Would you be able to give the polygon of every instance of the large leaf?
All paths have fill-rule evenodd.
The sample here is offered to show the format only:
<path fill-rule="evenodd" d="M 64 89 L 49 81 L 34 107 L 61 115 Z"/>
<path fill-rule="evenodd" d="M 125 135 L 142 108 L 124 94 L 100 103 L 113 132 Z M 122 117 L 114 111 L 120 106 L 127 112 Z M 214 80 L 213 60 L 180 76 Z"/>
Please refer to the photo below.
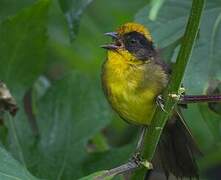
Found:
<path fill-rule="evenodd" d="M 27 157 L 24 158 L 23 150 L 25 147 L 25 143 L 32 144 L 34 143 L 29 125 L 23 109 L 22 99 L 24 94 L 32 85 L 37 78 L 44 70 L 47 40 L 47 34 L 46 30 L 48 9 L 50 1 L 48 0 L 39 0 L 32 6 L 23 10 L 16 15 L 5 20 L 0 23 L 0 79 L 3 80 L 10 90 L 18 103 L 19 107 L 19 112 L 13 120 L 11 119 L 5 120 L 5 124 L 9 131 L 4 132 L 4 136 L 7 135 L 7 144 L 5 139 L 4 144 L 8 150 L 12 153 L 14 157 L 25 165 Z"/>
<path fill-rule="evenodd" d="M 12 92 L 15 90 L 18 91 L 18 88 L 31 86 L 32 83 L 43 70 L 45 62 L 45 55 L 47 35 L 46 34 L 46 27 L 48 8 L 49 4 L 49 0 L 39 0 L 36 4 L 29 8 L 25 9 L 19 13 L 15 16 L 7 19 L 0 24 L 0 79 L 4 81 Z"/>
<path fill-rule="evenodd" d="M 23 10 L 16 15 L 7 19 L 0 23 L 0 79 L 3 80 L 10 90 L 18 103 L 20 111 L 16 116 L 15 120 L 15 124 L 13 120 L 5 121 L 5 123 L 8 127 L 8 142 L 6 146 L 12 153 L 17 159 L 24 163 L 22 148 L 17 134 L 23 135 L 24 133 L 28 138 L 31 134 L 31 132 L 25 116 L 23 110 L 21 101 L 25 91 L 30 88 L 30 87 L 40 73 L 42 73 L 45 61 L 45 54 L 47 37 L 46 32 L 47 15 L 48 11 L 49 4 L 50 0 L 39 0 L 32 6 Z M 32 143 L 31 139 L 22 138 L 22 141 L 26 141 Z M 17 126 L 18 128 L 18 133 L 16 132 Z"/>
<path fill-rule="evenodd" d="M 85 175 L 82 170 L 83 166 L 83 161 L 87 153 L 86 145 L 89 139 L 91 138 L 107 124 L 111 118 L 100 87 L 97 83 L 97 81 L 83 75 L 80 73 L 74 72 L 67 75 L 59 81 L 54 83 L 44 96 L 38 101 L 38 108 L 37 119 L 40 131 L 40 138 L 34 146 L 34 144 L 30 145 L 30 142 L 24 141 L 22 146 L 25 146 L 25 158 L 28 159 L 28 166 L 35 175 L 43 178 L 54 179 L 76 179 Z M 27 136 L 20 134 L 20 140 Z"/>
<path fill-rule="evenodd" d="M 29 173 L 25 167 L 24 167 L 18 162 L 9 155 L 4 149 L 0 147 L 0 179 L 3 180 L 14 180 L 12 179 L 21 180 L 37 180 L 37 178 L 36 178 Z"/>
<path fill-rule="evenodd" d="M 59 0 L 60 5 L 62 10 L 64 13 L 68 24 L 69 32 L 71 40 L 75 39 L 78 31 L 80 20 L 82 14 L 87 7 L 93 0 Z"/>

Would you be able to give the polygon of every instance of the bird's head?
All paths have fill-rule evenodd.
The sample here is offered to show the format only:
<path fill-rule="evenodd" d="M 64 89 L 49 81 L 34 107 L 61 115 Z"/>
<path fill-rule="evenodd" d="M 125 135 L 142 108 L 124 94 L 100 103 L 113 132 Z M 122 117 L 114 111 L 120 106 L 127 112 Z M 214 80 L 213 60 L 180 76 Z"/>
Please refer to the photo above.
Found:
<path fill-rule="evenodd" d="M 101 46 L 106 49 L 111 53 L 117 53 L 120 55 L 126 56 L 128 60 L 133 61 L 139 61 L 143 62 L 148 60 L 154 56 L 155 52 L 153 45 L 152 37 L 151 36 L 149 30 L 142 25 L 137 23 L 126 23 L 118 28 L 115 32 L 109 32 L 104 34 L 111 37 L 112 37 L 113 41 L 112 43 Z"/>

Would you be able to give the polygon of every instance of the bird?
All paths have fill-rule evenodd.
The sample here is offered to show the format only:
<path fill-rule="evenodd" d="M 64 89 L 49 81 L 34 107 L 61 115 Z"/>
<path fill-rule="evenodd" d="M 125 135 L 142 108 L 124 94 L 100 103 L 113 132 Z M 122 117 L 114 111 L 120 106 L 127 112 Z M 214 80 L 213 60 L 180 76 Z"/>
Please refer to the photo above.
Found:
<path fill-rule="evenodd" d="M 159 51 L 155 48 L 152 36 L 148 28 L 141 24 L 133 22 L 128 22 L 117 28 L 116 31 L 105 33 L 106 36 L 109 36 L 113 39 L 111 43 L 103 45 L 102 48 L 107 49 L 107 55 L 101 69 L 101 78 L 103 90 L 106 97 L 113 110 L 125 121 L 133 125 L 137 125 L 143 127 L 147 127 L 152 123 L 152 119 L 157 107 L 159 98 L 162 92 L 167 86 L 172 71 L 169 65 L 168 65 L 161 59 Z M 154 167 L 162 169 L 167 179 L 172 174 L 178 178 L 188 177 L 191 178 L 199 178 L 199 171 L 196 161 L 196 157 L 199 152 L 198 148 L 189 130 L 187 125 L 183 119 L 182 114 L 174 111 L 173 115 L 167 122 L 163 131 L 152 161 Z"/>

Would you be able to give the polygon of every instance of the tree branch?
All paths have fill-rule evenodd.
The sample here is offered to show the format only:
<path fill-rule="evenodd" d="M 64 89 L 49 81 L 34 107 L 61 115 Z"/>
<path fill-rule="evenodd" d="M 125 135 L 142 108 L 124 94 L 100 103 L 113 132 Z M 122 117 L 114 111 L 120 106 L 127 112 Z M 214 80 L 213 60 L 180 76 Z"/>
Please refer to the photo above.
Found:
<path fill-rule="evenodd" d="M 177 58 L 168 86 L 163 93 L 163 98 L 165 101 L 164 107 L 166 112 L 162 111 L 158 106 L 155 114 L 151 124 L 148 128 L 145 138 L 144 143 L 144 147 L 142 154 L 143 157 L 148 160 L 151 161 L 153 157 L 156 148 L 165 124 L 177 102 L 175 102 L 172 98 L 167 95 L 170 94 L 178 94 L 178 90 L 180 86 L 184 73 L 186 66 L 191 54 L 198 31 L 200 23 L 201 17 L 204 7 L 204 0 L 193 0 L 190 14 L 185 32 L 181 43 L 181 47 L 179 52 Z"/>

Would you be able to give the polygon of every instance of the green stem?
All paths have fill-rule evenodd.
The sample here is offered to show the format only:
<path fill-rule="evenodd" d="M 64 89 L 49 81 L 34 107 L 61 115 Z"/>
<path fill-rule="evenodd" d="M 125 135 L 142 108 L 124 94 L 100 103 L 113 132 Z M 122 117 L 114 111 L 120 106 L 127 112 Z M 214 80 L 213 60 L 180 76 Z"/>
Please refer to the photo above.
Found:
<path fill-rule="evenodd" d="M 172 74 L 168 86 L 163 93 L 163 97 L 165 101 L 165 109 L 166 113 L 163 111 L 158 107 L 155 114 L 151 124 L 148 128 L 148 130 L 145 137 L 144 144 L 144 148 L 142 154 L 144 158 L 150 161 L 153 157 L 156 148 L 162 132 L 163 128 L 173 109 L 176 104 L 168 95 L 168 94 L 175 93 L 177 94 L 184 74 L 187 63 L 190 58 L 191 54 L 198 31 L 200 23 L 201 17 L 204 7 L 204 0 L 193 0 L 192 5 L 192 6 L 186 29 L 181 43 L 181 47 L 179 51 L 175 65 L 174 65 Z"/>

